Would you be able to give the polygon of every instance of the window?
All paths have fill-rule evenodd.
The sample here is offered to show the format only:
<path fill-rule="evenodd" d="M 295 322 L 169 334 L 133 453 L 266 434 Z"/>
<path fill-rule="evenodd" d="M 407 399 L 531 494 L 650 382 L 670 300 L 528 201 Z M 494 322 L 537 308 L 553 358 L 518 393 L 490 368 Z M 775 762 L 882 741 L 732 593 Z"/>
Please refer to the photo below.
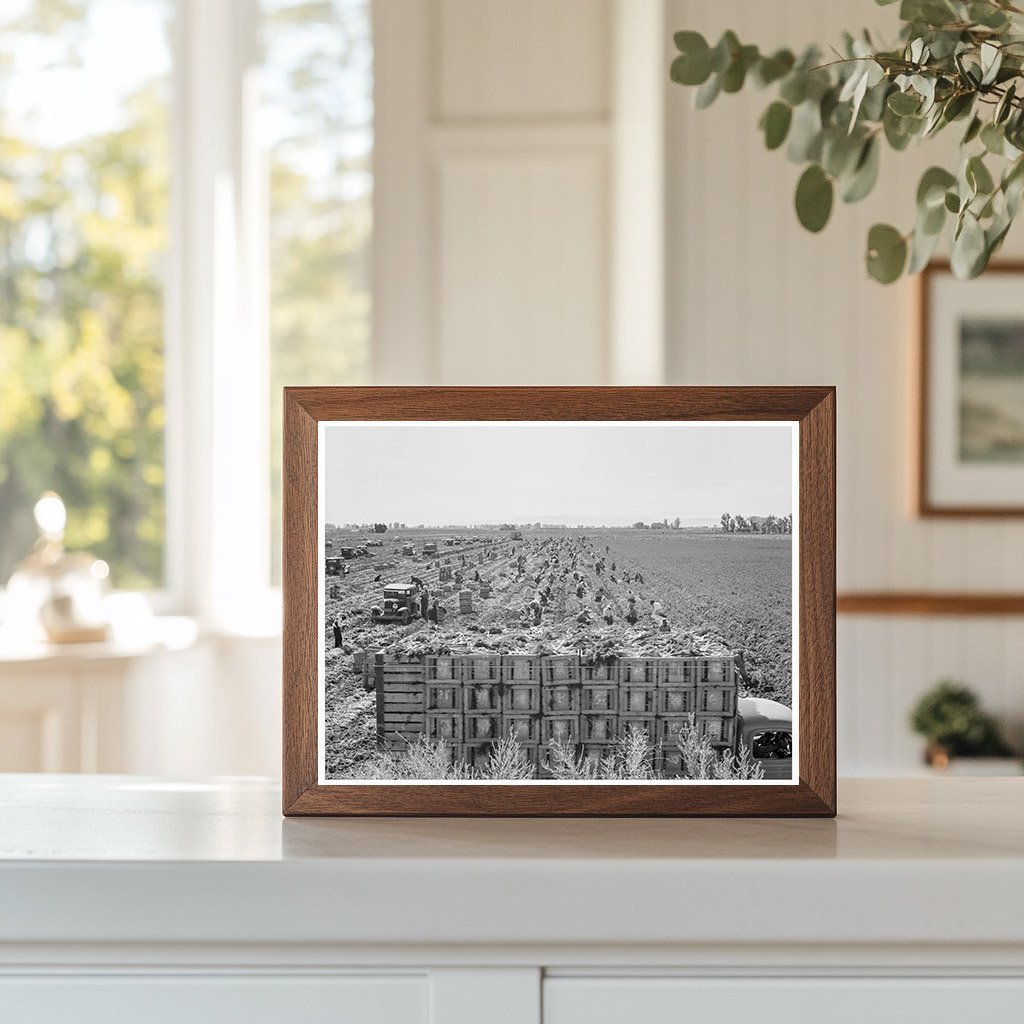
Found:
<path fill-rule="evenodd" d="M 276 581 L 280 559 L 281 388 L 286 385 L 366 383 L 369 362 L 372 112 L 372 46 L 370 0 L 263 0 L 262 128 L 269 161 L 269 345 L 272 572 Z"/>
<path fill-rule="evenodd" d="M 0 12 L 0 587 L 35 539 L 31 511 L 42 490 L 56 489 L 69 507 L 68 543 L 107 560 L 115 587 L 170 591 L 160 605 L 200 614 L 213 626 L 271 620 L 252 608 L 272 609 L 280 547 L 280 391 L 287 384 L 365 382 L 369 363 L 373 47 L 370 0 L 7 0 Z"/>
<path fill-rule="evenodd" d="M 119 587 L 156 588 L 164 581 L 164 350 L 162 269 L 168 241 L 168 122 L 171 84 L 170 7 L 168 0 L 82 0 L 74 5 L 33 0 L 7 0 L 0 15 L 0 567 L 0 585 L 36 539 L 31 509 L 43 490 L 57 489 L 69 507 L 68 545 L 91 550 L 110 564 L 113 582 Z"/>

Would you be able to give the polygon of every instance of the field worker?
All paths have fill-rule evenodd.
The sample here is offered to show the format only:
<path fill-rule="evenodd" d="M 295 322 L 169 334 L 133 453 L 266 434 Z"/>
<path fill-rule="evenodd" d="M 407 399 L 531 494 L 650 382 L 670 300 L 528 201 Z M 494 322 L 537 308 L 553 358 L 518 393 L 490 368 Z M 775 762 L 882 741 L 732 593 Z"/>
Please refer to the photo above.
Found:
<path fill-rule="evenodd" d="M 584 609 L 577 616 L 577 622 L 582 625 L 591 625 L 591 617 L 588 611 Z"/>
<path fill-rule="evenodd" d="M 612 605 L 609 603 L 602 608 L 602 616 L 605 623 L 609 625 L 612 625 L 614 621 L 614 610 Z"/>
<path fill-rule="evenodd" d="M 530 603 L 530 608 L 533 618 L 533 625 L 540 625 L 542 618 L 542 611 L 541 604 L 535 599 Z"/>
<path fill-rule="evenodd" d="M 336 649 L 342 647 L 342 632 L 340 624 L 340 615 L 334 620 L 333 627 L 333 632 L 334 646 Z"/>
<path fill-rule="evenodd" d="M 576 591 L 576 595 L 578 599 L 582 600 L 585 594 L 585 590 L 581 583 L 581 585 L 577 586 Z"/>
<path fill-rule="evenodd" d="M 426 620 L 428 618 L 429 602 L 428 591 L 424 588 L 420 596 L 420 614 L 422 619 Z"/>
<path fill-rule="evenodd" d="M 635 599 L 631 597 L 629 600 L 629 606 L 625 617 L 627 622 L 631 625 L 636 625 L 639 619 Z"/>
<path fill-rule="evenodd" d="M 426 617 L 428 621 L 436 624 L 438 621 L 438 615 L 439 609 L 438 600 L 435 598 L 428 610 Z"/>

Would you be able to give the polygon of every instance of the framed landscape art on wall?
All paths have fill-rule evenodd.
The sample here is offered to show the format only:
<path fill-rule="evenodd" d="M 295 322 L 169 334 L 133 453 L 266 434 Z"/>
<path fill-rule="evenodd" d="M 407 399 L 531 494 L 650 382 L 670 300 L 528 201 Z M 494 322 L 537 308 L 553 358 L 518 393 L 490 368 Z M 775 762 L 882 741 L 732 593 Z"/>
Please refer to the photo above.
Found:
<path fill-rule="evenodd" d="M 834 814 L 834 396 L 831 389 L 569 388 L 298 388 L 285 394 L 285 808 L 288 814 L 669 815 L 673 814 Z"/>
<path fill-rule="evenodd" d="M 933 263 L 922 273 L 919 287 L 917 509 L 921 516 L 1024 516 L 1024 303 L 1024 264 L 991 264 L 983 277 L 968 281 L 958 280 L 945 263 Z"/>

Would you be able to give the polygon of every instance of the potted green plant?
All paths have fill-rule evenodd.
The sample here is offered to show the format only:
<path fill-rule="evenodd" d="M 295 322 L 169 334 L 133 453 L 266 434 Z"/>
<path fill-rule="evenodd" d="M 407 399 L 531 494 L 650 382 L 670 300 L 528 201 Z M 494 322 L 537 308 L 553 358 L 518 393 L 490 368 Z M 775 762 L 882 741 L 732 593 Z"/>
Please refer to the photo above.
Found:
<path fill-rule="evenodd" d="M 949 770 L 955 761 L 961 759 L 1016 759 L 1011 749 L 1004 739 L 995 720 L 982 709 L 975 693 L 967 687 L 950 680 L 943 680 L 921 697 L 910 716 L 910 724 L 914 731 L 926 738 L 925 759 L 927 764 L 940 771 Z M 1014 774 L 1005 763 L 1000 766 L 1003 774 Z M 981 773 L 976 769 L 968 774 Z"/>
<path fill-rule="evenodd" d="M 865 30 L 858 37 L 846 32 L 828 52 L 813 45 L 799 56 L 785 48 L 766 54 L 726 30 L 714 46 L 696 31 L 676 32 L 678 55 L 671 65 L 672 80 L 695 88 L 696 107 L 707 107 L 721 94 L 735 93 L 749 83 L 776 93 L 758 123 L 768 150 L 785 147 L 789 160 L 806 166 L 796 186 L 795 203 L 798 220 L 808 231 L 819 232 L 828 222 L 837 196 L 849 204 L 869 195 L 878 180 L 882 145 L 898 151 L 956 125 L 962 132 L 957 166 L 930 166 L 919 182 L 913 226 L 908 231 L 886 224 L 874 224 L 867 236 L 866 265 L 869 275 L 884 285 L 923 268 L 933 256 L 946 224 L 952 221 L 951 265 L 961 279 L 978 276 L 1001 245 L 1024 199 L 1024 3 L 1020 0 L 900 0 L 898 42 L 880 46 Z M 882 7 L 897 0 L 875 0 Z"/>

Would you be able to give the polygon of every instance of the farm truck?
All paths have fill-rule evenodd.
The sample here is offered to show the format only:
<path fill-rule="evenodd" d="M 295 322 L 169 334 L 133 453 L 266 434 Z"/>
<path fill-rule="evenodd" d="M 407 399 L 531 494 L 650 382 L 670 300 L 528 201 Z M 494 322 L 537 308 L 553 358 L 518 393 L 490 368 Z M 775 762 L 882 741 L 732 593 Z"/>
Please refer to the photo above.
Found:
<path fill-rule="evenodd" d="M 371 621 L 375 623 L 391 623 L 408 624 L 412 619 L 420 617 L 419 602 L 421 592 L 419 586 L 411 584 L 389 584 L 384 587 L 382 604 L 371 607 Z"/>

